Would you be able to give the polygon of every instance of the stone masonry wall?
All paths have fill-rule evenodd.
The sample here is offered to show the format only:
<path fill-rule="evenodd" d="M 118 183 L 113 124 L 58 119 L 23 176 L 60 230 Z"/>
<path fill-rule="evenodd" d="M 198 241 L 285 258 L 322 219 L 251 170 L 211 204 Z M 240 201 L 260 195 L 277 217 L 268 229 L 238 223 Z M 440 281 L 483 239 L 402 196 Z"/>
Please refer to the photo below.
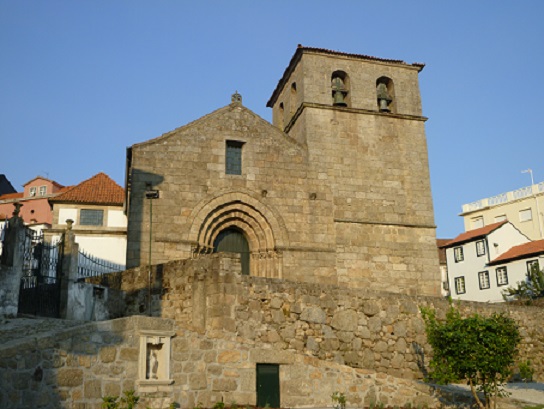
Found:
<path fill-rule="evenodd" d="M 408 403 L 434 406 L 437 402 L 428 386 L 414 381 L 400 379 L 370 370 L 357 369 L 307 356 L 296 352 L 262 348 L 223 332 L 212 337 L 192 331 L 178 329 L 171 345 L 171 383 L 156 384 L 138 379 L 139 335 L 141 330 L 170 330 L 174 328 L 173 321 L 144 317 L 131 317 L 106 322 L 78 325 L 73 322 L 56 320 L 39 322 L 40 331 L 34 331 L 32 339 L 13 340 L 0 346 L 0 408 L 26 408 L 56 409 L 60 408 L 97 409 L 102 408 L 102 397 L 119 395 L 128 390 L 134 389 L 140 398 L 139 406 L 166 409 L 171 403 L 180 408 L 211 407 L 218 402 L 254 405 L 256 398 L 256 363 L 280 363 L 281 407 L 303 407 L 330 406 L 330 395 L 336 391 L 345 393 L 350 406 L 359 406 L 382 402 L 387 405 L 402 405 Z"/>
<path fill-rule="evenodd" d="M 0 408 L 28 408 L 53 409 L 63 408 L 84 409 L 101 409 L 102 396 L 118 396 L 124 391 L 136 388 L 139 352 L 139 340 L 138 331 L 144 329 L 172 329 L 172 322 L 142 317 L 133 317 L 110 321 L 76 326 L 77 322 L 60 320 L 39 321 L 29 320 L 32 327 L 37 326 L 24 338 L 24 332 L 19 334 L 21 338 L 14 338 L 13 333 L 21 330 L 20 326 L 12 330 L 12 339 L 6 342 L 3 338 L 0 348 Z M 170 397 L 162 399 L 161 404 L 167 407 L 170 402 Z M 0 330 L 0 338 L 5 334 Z"/>
<path fill-rule="evenodd" d="M 437 297 L 418 297 L 366 290 L 354 290 L 336 286 L 317 285 L 239 275 L 240 265 L 236 257 L 216 254 L 196 259 L 168 263 L 160 268 L 161 273 L 154 275 L 152 314 L 175 320 L 181 328 L 194 329 L 212 338 L 218 333 L 229 333 L 258 347 L 300 353 L 325 361 L 338 363 L 409 379 L 423 378 L 430 347 L 427 343 L 422 319 L 418 309 L 422 306 L 433 306 L 443 315 L 449 306 L 445 299 Z M 520 359 L 530 359 L 537 379 L 544 379 L 544 329 L 541 325 L 544 312 L 534 307 L 463 302 L 460 306 L 464 313 L 490 314 L 494 312 L 506 312 L 519 324 L 523 339 L 520 348 Z M 146 313 L 147 274 L 135 269 L 124 273 L 123 290 L 127 293 L 128 313 Z"/>

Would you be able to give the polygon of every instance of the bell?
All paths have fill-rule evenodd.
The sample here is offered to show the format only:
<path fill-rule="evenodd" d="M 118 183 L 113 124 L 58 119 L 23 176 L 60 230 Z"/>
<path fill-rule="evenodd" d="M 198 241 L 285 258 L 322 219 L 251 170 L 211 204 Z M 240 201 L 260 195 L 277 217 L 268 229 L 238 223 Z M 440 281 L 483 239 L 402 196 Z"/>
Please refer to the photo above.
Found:
<path fill-rule="evenodd" d="M 347 105 L 344 98 L 344 93 L 340 91 L 336 91 L 334 92 L 333 101 L 333 105 L 336 106 L 346 107 Z"/>
<path fill-rule="evenodd" d="M 390 110 L 388 107 L 388 101 L 385 99 L 380 99 L 379 102 L 379 108 L 380 112 L 390 112 Z"/>

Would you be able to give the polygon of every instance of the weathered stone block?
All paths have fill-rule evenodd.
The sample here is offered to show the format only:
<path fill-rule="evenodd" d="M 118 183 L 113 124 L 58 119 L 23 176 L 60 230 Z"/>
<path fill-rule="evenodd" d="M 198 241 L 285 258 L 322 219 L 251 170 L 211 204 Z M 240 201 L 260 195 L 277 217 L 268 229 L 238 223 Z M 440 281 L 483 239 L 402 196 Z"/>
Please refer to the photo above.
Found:
<path fill-rule="evenodd" d="M 218 354 L 217 358 L 217 362 L 221 364 L 227 363 L 238 362 L 239 362 L 241 358 L 241 354 L 239 351 L 233 350 L 231 351 L 223 351 Z"/>
<path fill-rule="evenodd" d="M 339 311 L 335 313 L 331 321 L 331 326 L 336 329 L 342 331 L 352 331 L 350 332 L 356 331 L 357 327 L 357 313 L 353 310 L 345 310 L 343 311 Z"/>
<path fill-rule="evenodd" d="M 237 380 L 233 379 L 224 379 L 218 378 L 220 379 L 214 379 L 212 382 L 212 390 L 215 391 L 233 391 L 237 390 L 238 386 Z"/>
<path fill-rule="evenodd" d="M 207 388 L 207 378 L 205 374 L 203 373 L 193 373 L 189 375 L 189 385 L 192 390 L 203 390 Z"/>
<path fill-rule="evenodd" d="M 57 373 L 57 383 L 60 388 L 64 386 L 69 387 L 74 387 L 82 385 L 83 379 L 83 372 L 81 369 L 73 368 L 60 368 Z"/>
<path fill-rule="evenodd" d="M 102 397 L 102 388 L 101 381 L 99 380 L 88 380 L 90 381 L 85 381 L 84 386 L 84 397 L 87 399 L 98 399 Z"/>
<path fill-rule="evenodd" d="M 326 314 L 321 308 L 317 307 L 308 307 L 303 309 L 301 315 L 300 314 L 300 319 L 304 321 L 316 323 L 321 324 L 325 324 L 326 322 Z"/>

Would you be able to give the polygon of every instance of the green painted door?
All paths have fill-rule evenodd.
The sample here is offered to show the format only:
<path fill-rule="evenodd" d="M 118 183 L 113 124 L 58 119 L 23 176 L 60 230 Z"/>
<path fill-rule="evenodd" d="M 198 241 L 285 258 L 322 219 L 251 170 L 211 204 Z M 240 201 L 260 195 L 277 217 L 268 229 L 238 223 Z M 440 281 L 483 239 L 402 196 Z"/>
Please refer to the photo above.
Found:
<path fill-rule="evenodd" d="M 279 370 L 279 364 L 257 364 L 257 372 L 256 376 L 257 380 L 257 406 L 263 408 L 267 405 L 272 408 L 280 408 L 280 393 Z"/>
<path fill-rule="evenodd" d="M 250 267 L 250 256 L 248 243 L 242 231 L 234 228 L 229 228 L 220 232 L 214 242 L 214 252 L 228 252 L 241 254 L 241 266 L 243 275 L 249 275 Z"/>

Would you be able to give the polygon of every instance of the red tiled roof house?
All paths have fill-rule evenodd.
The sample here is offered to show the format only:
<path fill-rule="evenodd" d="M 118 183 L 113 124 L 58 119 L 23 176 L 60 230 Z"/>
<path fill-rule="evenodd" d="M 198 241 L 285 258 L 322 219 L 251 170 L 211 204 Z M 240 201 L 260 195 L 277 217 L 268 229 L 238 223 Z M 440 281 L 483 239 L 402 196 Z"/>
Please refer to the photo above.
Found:
<path fill-rule="evenodd" d="M 80 250 L 109 262 L 115 263 L 124 267 L 126 259 L 126 242 L 127 220 L 123 210 L 124 200 L 124 189 L 103 172 L 98 174 L 70 188 L 50 200 L 53 210 L 53 227 L 47 233 L 54 239 L 59 236 L 66 228 L 68 219 L 73 220 L 73 228 Z"/>

